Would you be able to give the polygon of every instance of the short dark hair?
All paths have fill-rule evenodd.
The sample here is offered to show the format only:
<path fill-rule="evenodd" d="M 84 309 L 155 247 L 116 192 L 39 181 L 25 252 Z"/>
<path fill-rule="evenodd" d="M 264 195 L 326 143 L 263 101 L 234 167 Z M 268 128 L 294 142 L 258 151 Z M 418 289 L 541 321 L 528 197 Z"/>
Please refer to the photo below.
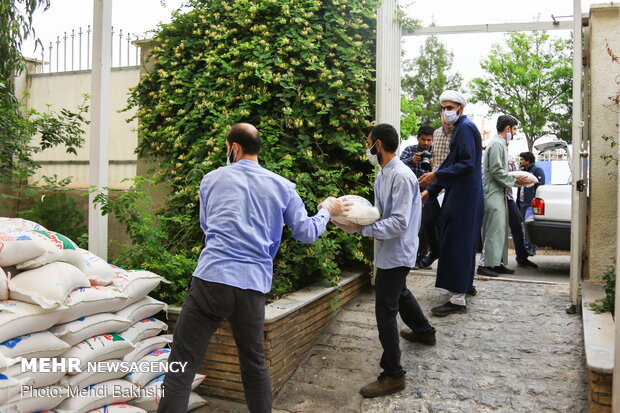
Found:
<path fill-rule="evenodd" d="M 522 158 L 530 164 L 536 163 L 535 162 L 535 157 L 533 153 L 531 152 L 523 152 L 519 154 L 520 158 Z"/>
<path fill-rule="evenodd" d="M 417 137 L 424 136 L 433 135 L 434 131 L 434 129 L 429 125 L 424 125 L 420 127 L 417 134 Z"/>
<path fill-rule="evenodd" d="M 393 126 L 388 124 L 383 123 L 377 125 L 372 128 L 369 135 L 372 141 L 381 140 L 384 150 L 387 152 L 395 153 L 397 151 L 399 144 L 399 136 L 397 131 Z"/>
<path fill-rule="evenodd" d="M 509 115 L 502 115 L 498 117 L 497 124 L 497 132 L 501 132 L 507 127 L 505 126 L 510 126 L 511 128 L 519 124 L 518 123 L 518 122 L 513 116 Z"/>
<path fill-rule="evenodd" d="M 251 155 L 257 155 L 261 146 L 261 139 L 259 131 L 252 125 L 247 123 L 238 123 L 232 126 L 226 137 L 226 139 L 230 144 L 237 143 L 241 146 L 244 154 Z"/>

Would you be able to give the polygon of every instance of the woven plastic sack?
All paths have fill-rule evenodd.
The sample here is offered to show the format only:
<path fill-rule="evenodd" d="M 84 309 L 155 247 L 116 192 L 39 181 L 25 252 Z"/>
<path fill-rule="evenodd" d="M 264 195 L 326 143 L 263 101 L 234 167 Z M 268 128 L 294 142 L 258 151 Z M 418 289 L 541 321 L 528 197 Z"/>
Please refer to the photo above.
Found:
<path fill-rule="evenodd" d="M 525 171 L 512 171 L 507 173 L 514 178 L 528 177 L 527 178 L 528 183 L 524 185 L 518 185 L 515 183 L 515 187 L 523 186 L 527 187 L 531 187 L 533 186 L 539 182 L 536 176 L 529 172 Z"/>
<path fill-rule="evenodd" d="M 4 356 L 12 358 L 23 357 L 28 359 L 32 358 L 47 357 L 55 357 L 66 351 L 70 346 L 66 343 L 47 330 L 15 337 L 0 343 L 0 351 Z"/>
<path fill-rule="evenodd" d="M 6 267 L 21 264 L 40 256 L 46 252 L 50 247 L 49 242 L 35 234 L 23 232 L 9 228 L 0 229 L 0 267 Z"/>
<path fill-rule="evenodd" d="M 100 313 L 85 317 L 66 323 L 57 325 L 50 328 L 50 332 L 70 346 L 72 346 L 91 337 L 107 333 L 116 333 L 125 330 L 131 325 L 131 321 L 125 318 L 119 316 L 113 313 Z"/>
<path fill-rule="evenodd" d="M 349 202 L 351 203 L 349 211 L 347 211 L 345 216 L 340 216 L 332 217 L 333 220 L 339 223 L 349 222 L 365 226 L 373 223 L 380 218 L 380 213 L 378 209 L 372 205 L 369 201 L 362 197 L 355 195 L 346 195 L 337 199 L 342 202 Z"/>
<path fill-rule="evenodd" d="M 0 342 L 22 335 L 31 333 L 47 329 L 56 324 L 63 316 L 67 308 L 44 309 L 37 305 L 14 300 L 0 301 Z"/>
<path fill-rule="evenodd" d="M 62 234 L 51 231 L 37 230 L 27 231 L 26 234 L 34 237 L 38 237 L 44 240 L 48 241 L 48 246 L 45 252 L 37 257 L 21 263 L 17 264 L 17 268 L 23 270 L 37 268 L 50 263 L 59 262 L 66 262 L 80 268 L 84 267 L 84 256 L 80 253 L 79 248 L 72 240 Z"/>
<path fill-rule="evenodd" d="M 64 401 L 54 410 L 58 413 L 85 413 L 91 410 L 96 409 L 109 404 L 122 403 L 131 400 L 136 391 L 136 386 L 125 380 L 119 379 L 115 379 L 93 385 L 84 389 L 84 396 L 77 396 L 69 398 Z"/>
<path fill-rule="evenodd" d="M 67 297 L 64 304 L 69 309 L 58 322 L 64 323 L 94 314 L 114 312 L 126 306 L 127 299 L 125 295 L 117 290 L 108 287 L 96 286 L 79 288 L 72 291 Z"/>

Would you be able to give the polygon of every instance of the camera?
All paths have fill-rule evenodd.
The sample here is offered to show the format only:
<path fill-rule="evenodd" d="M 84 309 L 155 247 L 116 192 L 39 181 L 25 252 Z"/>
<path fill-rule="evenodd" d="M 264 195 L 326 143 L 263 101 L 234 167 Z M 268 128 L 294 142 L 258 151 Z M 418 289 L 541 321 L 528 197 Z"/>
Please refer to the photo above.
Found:
<path fill-rule="evenodd" d="M 432 167 L 430 161 L 431 156 L 432 158 L 432 154 L 429 150 L 425 150 L 423 151 L 418 153 L 421 157 L 421 159 L 420 164 L 423 169 L 428 171 L 432 170 Z"/>

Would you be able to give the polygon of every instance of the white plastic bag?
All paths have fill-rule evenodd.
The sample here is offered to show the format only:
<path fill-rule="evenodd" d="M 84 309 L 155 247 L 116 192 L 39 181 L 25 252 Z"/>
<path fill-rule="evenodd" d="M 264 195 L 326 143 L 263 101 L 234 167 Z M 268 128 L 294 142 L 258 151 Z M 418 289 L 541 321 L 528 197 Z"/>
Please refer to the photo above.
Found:
<path fill-rule="evenodd" d="M 355 195 L 346 195 L 338 198 L 338 201 L 351 203 L 349 211 L 346 212 L 346 216 L 337 216 L 330 218 L 339 223 L 351 222 L 352 223 L 364 226 L 369 225 L 373 223 L 380 218 L 380 213 L 378 209 L 372 205 L 369 201 L 362 197 Z"/>
<path fill-rule="evenodd" d="M 16 300 L 37 304 L 44 308 L 52 308 L 57 307 L 63 304 L 70 292 L 77 288 L 90 286 L 90 282 L 83 272 L 76 267 L 64 262 L 54 262 L 44 266 L 23 272 L 16 276 L 11 278 L 9 282 L 10 298 Z"/>
<path fill-rule="evenodd" d="M 517 179 L 523 177 L 527 177 L 527 181 L 529 181 L 524 185 L 518 185 L 515 183 L 515 187 L 523 186 L 527 187 L 531 187 L 538 183 L 539 182 L 536 176 L 529 172 L 525 171 L 512 171 L 507 173 L 509 174 L 509 175 Z"/>

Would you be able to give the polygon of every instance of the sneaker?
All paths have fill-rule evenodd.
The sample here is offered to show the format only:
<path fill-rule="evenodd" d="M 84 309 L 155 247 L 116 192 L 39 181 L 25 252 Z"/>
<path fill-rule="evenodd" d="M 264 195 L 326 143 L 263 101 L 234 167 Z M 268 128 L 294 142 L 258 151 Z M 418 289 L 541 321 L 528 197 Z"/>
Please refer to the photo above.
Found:
<path fill-rule="evenodd" d="M 524 259 L 526 260 L 517 263 L 518 266 L 520 267 L 537 269 L 538 267 L 539 266 L 528 259 Z"/>
<path fill-rule="evenodd" d="M 400 336 L 409 341 L 417 343 L 421 343 L 427 345 L 432 346 L 436 344 L 436 338 L 435 334 L 436 332 L 435 328 L 431 328 L 428 332 L 418 333 L 415 332 L 410 329 L 402 329 L 400 332 Z"/>
<path fill-rule="evenodd" d="M 513 274 L 516 272 L 512 269 L 510 269 L 505 266 L 502 264 L 498 266 L 492 267 L 493 271 L 494 271 L 500 274 Z"/>
<path fill-rule="evenodd" d="M 440 306 L 432 308 L 431 311 L 434 315 L 441 317 L 447 316 L 455 313 L 459 314 L 463 314 L 467 313 L 466 306 L 454 304 L 449 301 L 444 304 Z"/>
<path fill-rule="evenodd" d="M 477 272 L 475 272 L 479 275 L 490 277 L 498 277 L 499 273 L 495 271 L 492 267 L 488 267 L 478 266 L 477 268 Z"/>
<path fill-rule="evenodd" d="M 429 254 L 428 254 L 419 261 L 417 265 L 418 265 L 419 269 L 426 269 L 430 268 L 430 267 L 436 259 L 433 255 Z"/>
<path fill-rule="evenodd" d="M 368 398 L 384 396 L 403 390 L 405 387 L 405 374 L 403 373 L 399 378 L 381 375 L 377 379 L 377 380 L 361 388 L 359 392 L 362 396 Z"/>
<path fill-rule="evenodd" d="M 536 248 L 530 245 L 526 246 L 525 248 L 528 255 L 529 256 L 535 256 L 536 254 Z"/>
<path fill-rule="evenodd" d="M 467 291 L 467 295 L 476 296 L 477 294 L 477 290 L 475 286 L 472 286 L 468 292 Z"/>

